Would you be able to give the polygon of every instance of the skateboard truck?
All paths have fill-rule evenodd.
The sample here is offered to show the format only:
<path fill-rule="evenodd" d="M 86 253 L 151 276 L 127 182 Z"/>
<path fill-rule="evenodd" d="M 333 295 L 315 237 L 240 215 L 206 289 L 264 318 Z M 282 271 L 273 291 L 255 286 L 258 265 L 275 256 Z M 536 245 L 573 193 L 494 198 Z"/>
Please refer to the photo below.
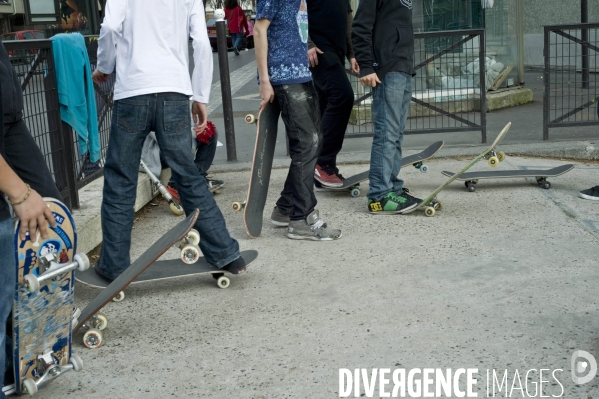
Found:
<path fill-rule="evenodd" d="M 412 165 L 417 169 L 418 169 L 423 173 L 427 173 L 429 168 L 427 165 L 423 164 L 423 162 L 419 162 Z"/>
<path fill-rule="evenodd" d="M 90 263 L 88 257 L 83 253 L 74 256 L 74 261 L 66 264 L 56 263 L 55 254 L 52 260 L 52 253 L 40 258 L 40 263 L 43 264 L 46 270 L 39 276 L 30 273 L 24 276 L 24 284 L 27 291 L 31 293 L 39 291 L 42 282 L 56 278 L 60 278 L 64 274 L 76 269 L 80 271 L 88 270 Z"/>
<path fill-rule="evenodd" d="M 166 189 L 160 181 L 151 171 L 143 161 L 144 160 L 140 160 L 140 164 L 144 170 L 163 197 L 163 198 L 169 202 L 169 208 L 175 215 L 180 216 L 184 214 L 184 211 L 180 204 L 178 204 L 172 196 Z"/>
<path fill-rule="evenodd" d="M 48 352 L 38 356 L 37 361 L 38 359 L 37 371 L 41 376 L 36 380 L 32 378 L 27 378 L 23 380 L 23 389 L 31 396 L 37 393 L 39 388 L 66 372 L 73 370 L 77 372 L 83 370 L 83 363 L 80 357 L 72 354 L 67 365 L 59 365 L 52 352 Z"/>
<path fill-rule="evenodd" d="M 435 214 L 437 210 L 442 210 L 443 206 L 443 203 L 435 197 L 429 201 L 425 206 L 424 212 L 427 217 L 433 217 Z"/>
<path fill-rule="evenodd" d="M 83 336 L 83 344 L 88 348 L 93 349 L 98 347 L 102 345 L 103 341 L 103 335 L 102 331 L 106 328 L 108 323 L 108 319 L 106 315 L 102 312 L 98 312 L 89 319 L 86 323 L 81 326 L 87 330 Z"/>
<path fill-rule="evenodd" d="M 493 150 L 486 154 L 484 158 L 488 161 L 489 166 L 494 167 L 495 167 L 501 162 L 506 159 L 505 158 L 505 153 L 502 151 L 495 152 L 497 151 Z"/>

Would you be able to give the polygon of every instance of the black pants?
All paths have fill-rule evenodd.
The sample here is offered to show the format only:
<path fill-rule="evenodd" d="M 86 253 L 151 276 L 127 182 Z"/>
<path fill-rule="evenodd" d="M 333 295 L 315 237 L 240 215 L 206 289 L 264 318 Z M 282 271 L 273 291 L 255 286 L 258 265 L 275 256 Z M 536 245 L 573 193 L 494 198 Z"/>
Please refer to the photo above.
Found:
<path fill-rule="evenodd" d="M 318 56 L 318 65 L 311 69 L 313 79 L 318 94 L 321 113 L 323 141 L 322 148 L 317 163 L 322 166 L 327 165 L 336 166 L 336 158 L 342 147 L 348 121 L 353 107 L 354 93 L 344 68 L 343 61 L 334 52 L 325 52 Z"/>
<path fill-rule="evenodd" d="M 291 158 L 291 163 L 286 181 L 281 196 L 275 205 L 282 211 L 290 214 L 290 220 L 304 220 L 314 209 L 317 203 L 314 193 L 313 178 L 317 157 L 321 149 L 322 135 L 320 129 L 320 114 L 318 108 L 317 95 L 312 82 L 302 83 L 303 84 L 279 85 L 273 86 L 275 96 L 274 105 L 280 108 L 289 141 L 289 150 Z"/>
<path fill-rule="evenodd" d="M 5 131 L 1 152 L 5 157 L 6 161 L 20 178 L 43 197 L 51 197 L 63 202 L 63 199 L 58 190 L 51 175 L 43 155 L 24 121 L 20 120 L 3 126 Z"/>

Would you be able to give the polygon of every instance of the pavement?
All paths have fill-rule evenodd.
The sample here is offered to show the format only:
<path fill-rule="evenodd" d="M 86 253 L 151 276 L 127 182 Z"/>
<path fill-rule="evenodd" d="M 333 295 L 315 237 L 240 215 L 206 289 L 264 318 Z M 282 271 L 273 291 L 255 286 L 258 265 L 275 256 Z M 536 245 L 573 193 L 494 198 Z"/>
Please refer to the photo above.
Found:
<path fill-rule="evenodd" d="M 578 191 L 599 184 L 597 127 L 550 131 L 552 140 L 542 142 L 542 103 L 535 88 L 535 103 L 488 114 L 489 143 L 509 120 L 513 126 L 500 148 L 510 156 L 497 169 L 549 168 L 568 162 L 577 167 L 563 176 L 551 178 L 552 188 L 544 191 L 531 178 L 479 181 L 476 193 L 467 192 L 462 182 L 456 182 L 438 195 L 445 207 L 430 219 L 421 212 L 394 216 L 374 216 L 366 213 L 366 181 L 360 197 L 354 199 L 347 193 L 317 193 L 318 207 L 325 222 L 343 231 L 342 239 L 332 242 L 297 241 L 286 238 L 285 230 L 269 225 L 269 214 L 283 185 L 288 164 L 283 136 L 279 140 L 261 238 L 249 239 L 244 231 L 242 216 L 230 207 L 246 195 L 256 127 L 243 124 L 242 115 L 258 108 L 252 52 L 230 57 L 239 163 L 227 163 L 225 147 L 219 147 L 212 172 L 227 185 L 215 198 L 224 215 L 230 234 L 239 241 L 241 249 L 258 249 L 259 256 L 244 275 L 233 278 L 230 288 L 220 290 L 208 275 L 129 286 L 124 302 L 108 304 L 104 310 L 109 319 L 104 346 L 93 350 L 83 347 L 80 334 L 74 337 L 73 351 L 84 359 L 85 371 L 66 374 L 40 391 L 38 398 L 80 397 L 89 398 L 331 398 L 340 396 L 339 369 L 362 369 L 370 377 L 374 369 L 438 369 L 475 369 L 477 397 L 534 397 L 599 398 L 599 376 L 582 385 L 571 378 L 574 351 L 583 350 L 599 359 L 598 251 L 599 237 L 599 202 L 578 199 Z M 447 143 L 425 175 L 410 167 L 401 171 L 406 184 L 415 195 L 423 197 L 445 181 L 442 170 L 457 171 L 484 148 L 476 132 L 406 136 L 406 156 L 440 139 Z M 174 216 L 159 197 L 144 206 L 141 201 L 133 232 L 132 256 L 133 260 L 182 218 Z M 340 158 L 342 173 L 347 176 L 367 170 L 371 138 L 347 140 Z M 75 212 L 76 223 L 83 214 L 97 222 L 102 180 L 98 180 L 86 195 L 85 210 Z M 82 308 L 100 291 L 77 283 L 75 303 Z M 220 132 L 224 132 L 218 93 L 214 91 L 210 114 Z M 384 397 L 377 380 L 375 393 L 366 397 Z M 489 170 L 484 160 L 471 170 Z M 177 251 L 171 248 L 164 258 L 177 257 Z M 366 393 L 363 382 L 356 397 Z M 507 383 L 497 388 L 504 375 Z"/>

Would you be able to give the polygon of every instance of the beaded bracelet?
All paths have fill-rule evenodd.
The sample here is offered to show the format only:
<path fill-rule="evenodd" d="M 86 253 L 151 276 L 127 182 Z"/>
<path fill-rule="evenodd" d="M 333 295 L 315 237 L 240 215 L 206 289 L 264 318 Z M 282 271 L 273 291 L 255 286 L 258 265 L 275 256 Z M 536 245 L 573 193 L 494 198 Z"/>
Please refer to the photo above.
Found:
<path fill-rule="evenodd" d="M 21 204 L 27 200 L 30 195 L 31 191 L 31 188 L 29 184 L 26 184 L 26 185 L 28 189 L 26 195 L 21 200 L 17 202 L 13 202 L 9 199 L 7 198 L 8 201 L 12 206 Z"/>

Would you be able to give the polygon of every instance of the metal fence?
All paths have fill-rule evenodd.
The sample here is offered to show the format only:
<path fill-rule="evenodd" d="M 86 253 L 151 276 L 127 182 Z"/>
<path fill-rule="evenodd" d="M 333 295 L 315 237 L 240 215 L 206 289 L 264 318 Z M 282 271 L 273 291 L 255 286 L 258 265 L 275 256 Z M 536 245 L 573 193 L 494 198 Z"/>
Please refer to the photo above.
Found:
<path fill-rule="evenodd" d="M 417 74 L 413 81 L 413 91 L 405 134 L 446 133 L 468 131 L 480 131 L 482 143 L 486 143 L 486 88 L 489 84 L 486 70 L 494 60 L 485 58 L 485 38 L 483 29 L 470 29 L 468 30 L 415 33 L 415 67 Z M 354 105 L 345 138 L 368 137 L 373 135 L 371 112 L 372 95 L 370 89 L 362 86 L 357 78 L 348 71 L 355 95 Z"/>
<path fill-rule="evenodd" d="M 78 154 L 78 136 L 70 126 L 62 122 L 59 109 L 57 85 L 52 52 L 52 40 L 5 41 L 4 44 L 21 83 L 24 99 L 24 120 L 36 142 L 40 148 L 56 184 L 67 206 L 72 209 L 79 207 L 78 189 L 102 175 L 102 169 L 107 149 L 112 108 L 112 95 L 114 83 L 114 73 L 109 81 L 99 87 L 94 83 L 101 148 L 101 160 L 95 163 L 90 163 L 88 154 Z M 94 37 L 85 37 L 93 72 L 95 66 L 97 45 Z"/>
<path fill-rule="evenodd" d="M 544 26 L 544 86 L 543 140 L 549 139 L 549 128 L 599 125 L 599 23 L 588 23 L 584 24 Z"/>

